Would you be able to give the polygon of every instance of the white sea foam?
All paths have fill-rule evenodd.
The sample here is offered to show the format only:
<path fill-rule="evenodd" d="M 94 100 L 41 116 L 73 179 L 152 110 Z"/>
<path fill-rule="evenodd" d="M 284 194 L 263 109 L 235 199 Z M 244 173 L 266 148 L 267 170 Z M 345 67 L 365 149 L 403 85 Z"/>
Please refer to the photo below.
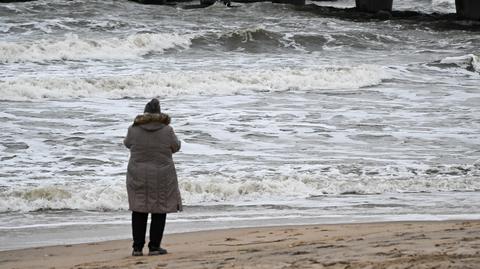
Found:
<path fill-rule="evenodd" d="M 462 68 L 468 69 L 472 69 L 473 71 L 480 72 L 480 62 L 479 57 L 473 54 L 470 54 L 461 56 L 453 57 L 447 57 L 441 60 L 440 63 L 443 64 L 454 64 Z"/>
<path fill-rule="evenodd" d="M 304 69 L 292 69 L 288 68 L 273 70 L 247 70 L 225 71 L 176 71 L 125 76 L 90 78 L 67 77 L 63 78 L 17 78 L 0 82 L 0 98 L 4 100 L 30 100 L 46 98 L 61 99 L 84 97 L 118 98 L 131 97 L 166 96 L 191 95 L 210 95 L 237 94 L 246 91 L 275 91 L 298 90 L 302 91 L 328 89 L 356 89 L 367 86 L 376 85 L 389 76 L 381 67 L 363 65 L 350 68 L 341 68 L 327 67 L 314 70 Z"/>
<path fill-rule="evenodd" d="M 36 62 L 52 60 L 83 60 L 98 59 L 102 60 L 115 59 L 129 59 L 138 57 L 153 52 L 160 53 L 167 49 L 174 48 L 179 48 L 184 49 L 190 46 L 192 36 L 166 33 L 141 33 L 128 36 L 124 38 L 111 38 L 99 39 L 80 37 L 74 34 L 69 34 L 58 40 L 46 39 L 42 39 L 33 41 L 15 42 L 16 43 L 0 41 L 0 63 L 25 62 Z"/>

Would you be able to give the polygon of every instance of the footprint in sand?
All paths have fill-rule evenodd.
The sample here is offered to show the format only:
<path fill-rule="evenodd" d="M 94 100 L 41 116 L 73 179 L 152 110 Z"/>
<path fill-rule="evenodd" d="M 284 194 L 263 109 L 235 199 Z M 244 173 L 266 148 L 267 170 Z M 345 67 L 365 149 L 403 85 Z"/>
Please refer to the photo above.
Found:
<path fill-rule="evenodd" d="M 289 255 L 295 256 L 299 255 L 303 255 L 310 254 L 310 252 L 306 251 L 296 251 L 292 253 Z"/>

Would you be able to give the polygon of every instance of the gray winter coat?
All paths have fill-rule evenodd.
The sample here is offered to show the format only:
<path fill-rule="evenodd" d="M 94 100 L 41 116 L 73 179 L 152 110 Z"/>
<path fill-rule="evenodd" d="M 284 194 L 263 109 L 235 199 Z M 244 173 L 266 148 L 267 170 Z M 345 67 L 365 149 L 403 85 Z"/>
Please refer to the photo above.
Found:
<path fill-rule="evenodd" d="M 130 158 L 127 171 L 127 186 L 129 205 L 129 209 L 136 212 L 153 213 L 166 213 L 182 211 L 182 203 L 179 190 L 175 166 L 171 155 L 179 150 L 181 145 L 174 132 L 173 128 L 169 125 L 170 121 L 170 117 L 165 114 L 151 114 L 147 113 L 142 115 L 137 116 L 133 125 L 129 127 L 127 136 L 124 141 L 125 146 L 130 149 Z"/>

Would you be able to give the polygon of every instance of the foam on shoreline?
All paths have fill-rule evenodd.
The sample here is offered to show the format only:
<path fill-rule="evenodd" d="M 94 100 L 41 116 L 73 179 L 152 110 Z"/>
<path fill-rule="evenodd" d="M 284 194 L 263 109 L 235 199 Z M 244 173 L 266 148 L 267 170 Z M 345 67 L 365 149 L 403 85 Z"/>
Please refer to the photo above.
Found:
<path fill-rule="evenodd" d="M 426 175 L 405 177 L 401 176 L 390 177 L 386 174 L 382 176 L 350 175 L 319 172 L 315 174 L 310 173 L 294 175 L 273 176 L 257 178 L 253 176 L 235 179 L 215 176 L 205 176 L 201 178 L 192 178 L 181 176 L 179 184 L 184 202 L 188 205 L 205 205 L 205 203 L 222 204 L 249 202 L 253 204 L 261 204 L 267 201 L 287 201 L 293 199 L 306 199 L 331 195 L 372 195 L 389 193 L 393 196 L 400 196 L 404 193 L 467 192 L 480 192 L 480 183 L 476 181 L 474 175 L 468 176 L 461 175 L 447 178 L 440 174 L 433 176 Z M 35 186 L 17 186 L 13 188 L 7 187 L 0 191 L 0 212 L 32 212 L 40 210 L 80 210 L 109 211 L 128 210 L 128 203 L 124 180 L 120 179 L 110 183 L 81 183 L 64 185 L 46 184 Z M 446 170 L 445 173 L 450 173 L 454 170 Z"/>

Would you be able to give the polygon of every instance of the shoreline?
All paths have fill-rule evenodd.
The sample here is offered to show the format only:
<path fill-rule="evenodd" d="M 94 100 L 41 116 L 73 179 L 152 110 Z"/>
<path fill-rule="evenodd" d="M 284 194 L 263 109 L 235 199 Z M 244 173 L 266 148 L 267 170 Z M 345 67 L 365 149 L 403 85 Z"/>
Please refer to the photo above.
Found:
<path fill-rule="evenodd" d="M 480 220 L 449 220 L 447 221 L 415 221 L 383 222 L 277 226 L 222 229 L 166 234 L 162 245 L 169 250 L 170 254 L 162 256 L 131 257 L 131 239 L 127 239 L 68 245 L 47 246 L 13 250 L 0 251 L 0 268 L 162 268 L 366 268 L 408 268 L 408 266 L 435 266 L 439 268 L 472 268 L 480 262 Z M 144 255 L 149 251 L 144 248 Z"/>
<path fill-rule="evenodd" d="M 187 222 L 183 221 L 178 222 L 174 220 L 168 219 L 165 231 L 165 235 L 193 232 L 199 232 L 215 230 L 226 230 L 231 229 L 300 226 L 317 225 L 331 225 L 354 224 L 409 222 L 469 221 L 480 220 L 480 214 L 457 214 L 453 215 L 386 215 L 374 217 L 356 216 L 317 217 L 297 218 L 277 218 L 255 219 L 250 220 L 240 219 L 227 221 L 217 220 Z M 0 244 L 0 252 L 5 251 L 17 250 L 44 247 L 50 247 L 62 245 L 72 245 L 131 239 L 131 225 L 129 220 L 123 223 L 81 223 L 69 225 L 39 226 L 34 226 L 30 228 L 3 228 L 0 237 L 0 241 L 11 242 L 11 245 Z"/>

